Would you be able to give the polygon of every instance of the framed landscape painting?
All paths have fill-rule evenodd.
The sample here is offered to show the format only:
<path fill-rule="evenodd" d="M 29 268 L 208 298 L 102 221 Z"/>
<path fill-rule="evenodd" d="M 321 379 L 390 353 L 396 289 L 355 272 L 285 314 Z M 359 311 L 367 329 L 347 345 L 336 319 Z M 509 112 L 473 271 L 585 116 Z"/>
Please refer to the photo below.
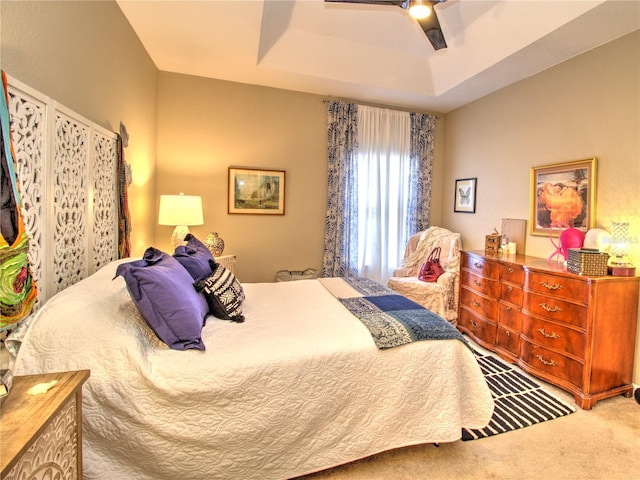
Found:
<path fill-rule="evenodd" d="M 531 168 L 530 233 L 536 235 L 549 235 L 558 236 L 565 228 L 575 228 L 584 232 L 595 227 L 595 206 L 596 192 L 597 158 L 589 159 L 536 167 Z"/>
<path fill-rule="evenodd" d="M 228 214 L 252 214 L 285 215 L 285 171 L 279 170 L 266 170 L 250 168 L 243 168 L 229 167 L 228 202 Z"/>

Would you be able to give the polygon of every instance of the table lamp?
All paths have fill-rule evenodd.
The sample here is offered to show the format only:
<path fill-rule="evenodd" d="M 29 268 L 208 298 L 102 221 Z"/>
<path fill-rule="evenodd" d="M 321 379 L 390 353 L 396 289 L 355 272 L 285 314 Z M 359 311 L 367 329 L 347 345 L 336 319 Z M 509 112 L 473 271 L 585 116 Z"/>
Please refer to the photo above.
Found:
<path fill-rule="evenodd" d="M 188 226 L 201 225 L 204 223 L 203 217 L 202 200 L 200 196 L 188 196 L 181 193 L 178 195 L 161 195 L 160 200 L 158 223 L 160 225 L 175 226 L 171 239 L 174 248 L 184 244 L 184 238 L 190 232 Z"/>
<path fill-rule="evenodd" d="M 611 253 L 614 257 L 611 262 L 609 267 L 609 271 L 612 276 L 635 276 L 635 268 L 628 260 L 631 240 L 629 234 L 630 223 L 626 222 L 613 222 L 611 228 Z"/>

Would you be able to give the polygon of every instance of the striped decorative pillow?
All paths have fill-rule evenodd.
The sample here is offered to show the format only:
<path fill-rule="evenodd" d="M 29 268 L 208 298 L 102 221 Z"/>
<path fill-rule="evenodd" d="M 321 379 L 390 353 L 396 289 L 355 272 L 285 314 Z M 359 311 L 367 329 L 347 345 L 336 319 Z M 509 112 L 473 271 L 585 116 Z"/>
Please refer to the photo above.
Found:
<path fill-rule="evenodd" d="M 242 286 L 233 273 L 220 264 L 216 264 L 213 272 L 209 277 L 204 280 L 195 282 L 194 285 L 199 292 L 203 293 L 209 306 L 209 313 L 221 319 L 230 320 L 237 322 L 244 322 L 244 317 L 242 313 L 241 305 L 245 298 L 245 295 Z"/>

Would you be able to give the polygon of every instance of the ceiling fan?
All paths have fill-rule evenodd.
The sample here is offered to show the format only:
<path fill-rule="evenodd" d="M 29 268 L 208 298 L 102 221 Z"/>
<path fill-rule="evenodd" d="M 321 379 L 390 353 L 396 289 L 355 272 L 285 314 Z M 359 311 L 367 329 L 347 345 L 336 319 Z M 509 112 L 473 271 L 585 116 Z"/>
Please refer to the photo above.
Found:
<path fill-rule="evenodd" d="M 325 2 L 334 3 L 362 4 L 385 5 L 391 5 L 400 7 L 408 10 L 411 16 L 419 23 L 425 34 L 435 50 L 447 48 L 447 44 L 441 29 L 434 7 L 435 4 L 442 3 L 448 0 L 324 0 Z"/>

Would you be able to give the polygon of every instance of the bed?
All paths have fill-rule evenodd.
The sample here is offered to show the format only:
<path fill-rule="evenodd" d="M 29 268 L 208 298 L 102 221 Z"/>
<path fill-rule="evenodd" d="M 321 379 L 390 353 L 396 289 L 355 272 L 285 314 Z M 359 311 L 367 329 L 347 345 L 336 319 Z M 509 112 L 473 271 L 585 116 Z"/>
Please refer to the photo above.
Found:
<path fill-rule="evenodd" d="M 352 314 L 345 301 L 364 296 L 353 284 L 339 278 L 273 283 L 243 284 L 242 323 L 208 316 L 200 336 L 205 349 L 176 350 L 161 342 L 141 316 L 122 276 L 115 277 L 118 266 L 132 259 L 115 261 L 53 297 L 38 312 L 22 342 L 15 364 L 16 375 L 83 369 L 92 371 L 83 393 L 83 439 L 84 479 L 112 479 L 286 479 L 317 471 L 395 448 L 415 444 L 450 442 L 461 438 L 461 428 L 481 428 L 487 424 L 494 408 L 491 395 L 469 345 L 457 338 L 414 341 L 390 348 L 379 348 L 363 317 Z"/>

